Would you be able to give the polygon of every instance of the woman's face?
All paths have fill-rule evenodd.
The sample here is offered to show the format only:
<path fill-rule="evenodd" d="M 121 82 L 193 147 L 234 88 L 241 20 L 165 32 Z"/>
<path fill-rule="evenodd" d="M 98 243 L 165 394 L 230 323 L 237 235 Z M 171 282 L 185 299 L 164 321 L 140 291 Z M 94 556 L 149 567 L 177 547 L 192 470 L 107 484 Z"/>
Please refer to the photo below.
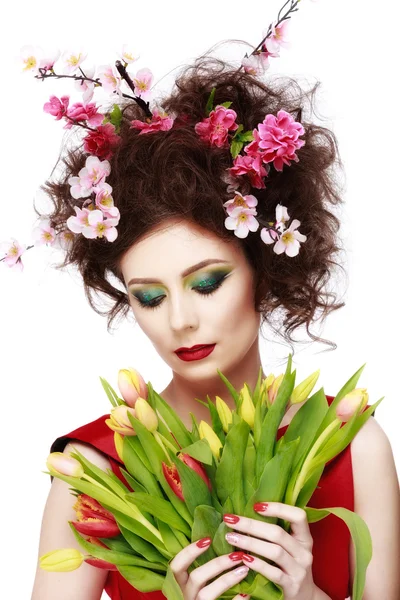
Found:
<path fill-rule="evenodd" d="M 120 265 L 134 316 L 141 329 L 148 337 L 159 354 L 175 373 L 188 380 L 215 378 L 217 368 L 228 373 L 238 365 L 258 338 L 260 323 L 260 314 L 255 311 L 253 300 L 253 274 L 243 252 L 235 241 L 228 243 L 199 226 L 186 222 L 170 221 L 168 227 L 154 229 L 151 235 L 139 241 L 124 255 Z M 174 352 L 179 348 L 215 344 L 214 350 L 207 356 L 198 360 L 184 361 Z M 204 260 L 210 264 L 200 266 Z"/>

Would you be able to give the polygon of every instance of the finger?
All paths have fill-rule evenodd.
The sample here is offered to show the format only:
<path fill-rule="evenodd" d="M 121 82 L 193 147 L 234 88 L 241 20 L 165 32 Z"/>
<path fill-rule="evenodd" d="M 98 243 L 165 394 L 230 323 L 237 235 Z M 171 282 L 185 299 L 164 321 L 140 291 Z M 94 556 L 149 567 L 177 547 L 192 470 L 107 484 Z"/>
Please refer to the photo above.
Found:
<path fill-rule="evenodd" d="M 238 517 L 235 515 L 225 514 L 224 519 L 225 523 L 236 530 L 255 536 L 251 540 L 250 544 L 256 544 L 257 540 L 254 538 L 259 538 L 270 541 L 275 545 L 279 545 L 291 556 L 296 559 L 300 553 L 304 551 L 303 546 L 298 546 L 298 541 L 278 525 L 271 524 L 244 517 Z M 249 542 L 244 538 L 247 537 L 232 532 L 227 534 L 226 538 L 231 544 L 261 555 L 266 556 L 263 552 L 259 552 L 253 545 L 249 546 Z"/>
<path fill-rule="evenodd" d="M 243 565 L 221 576 L 213 582 L 200 590 L 197 596 L 197 600 L 213 600 L 217 598 L 225 592 L 245 578 L 249 570 L 249 568 Z M 241 598 L 240 594 L 238 598 Z"/>
<path fill-rule="evenodd" d="M 212 559 L 205 564 L 198 567 L 190 573 L 187 583 L 187 589 L 188 587 L 190 597 L 196 597 L 201 588 L 203 588 L 208 581 L 227 570 L 242 563 L 242 552 L 234 552 L 228 555 L 223 555 L 216 558 Z"/>
<path fill-rule="evenodd" d="M 270 559 L 276 563 L 288 573 L 295 573 L 300 569 L 295 558 L 291 555 L 280 545 L 259 540 L 248 536 L 240 535 L 236 533 L 228 533 L 225 537 L 228 542 L 233 545 L 245 550 L 249 550 L 250 552 L 261 556 L 265 558 Z M 304 552 L 303 548 L 300 549 Z"/>
<path fill-rule="evenodd" d="M 291 534 L 300 542 L 305 545 L 314 543 L 313 542 L 307 518 L 307 514 L 305 510 L 298 507 L 278 502 L 257 502 L 253 507 L 256 512 L 264 516 L 272 516 L 291 522 Z"/>
<path fill-rule="evenodd" d="M 193 563 L 196 558 L 206 551 L 210 546 L 212 541 L 210 537 L 203 538 L 183 548 L 173 559 L 170 564 L 171 569 L 179 585 L 181 586 L 185 585 L 189 577 L 187 571 L 188 567 Z"/>

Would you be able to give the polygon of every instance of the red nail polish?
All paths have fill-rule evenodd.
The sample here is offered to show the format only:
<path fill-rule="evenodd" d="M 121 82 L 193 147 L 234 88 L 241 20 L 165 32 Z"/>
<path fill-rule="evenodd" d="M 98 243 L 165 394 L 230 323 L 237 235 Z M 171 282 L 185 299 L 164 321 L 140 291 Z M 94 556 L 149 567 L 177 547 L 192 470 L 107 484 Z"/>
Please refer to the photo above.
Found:
<path fill-rule="evenodd" d="M 250 563 L 254 561 L 254 557 L 245 553 L 242 553 L 242 559 L 245 561 L 250 562 Z"/>
<path fill-rule="evenodd" d="M 240 520 L 238 516 L 230 514 L 225 514 L 223 517 L 224 522 L 231 524 L 235 524 L 239 522 L 239 520 Z"/>
<path fill-rule="evenodd" d="M 229 558 L 233 561 L 237 561 L 242 560 L 243 554 L 243 552 L 234 552 L 230 554 L 229 553 Z"/>
<path fill-rule="evenodd" d="M 242 597 L 247 597 L 248 595 L 249 594 L 240 593 L 239 595 Z"/>
<path fill-rule="evenodd" d="M 266 511 L 268 507 L 268 503 L 264 502 L 256 502 L 253 507 L 256 512 L 262 512 Z"/>
<path fill-rule="evenodd" d="M 210 537 L 206 537 L 206 538 L 201 539 L 195 544 L 200 548 L 204 548 L 210 545 L 212 540 L 211 539 Z"/>

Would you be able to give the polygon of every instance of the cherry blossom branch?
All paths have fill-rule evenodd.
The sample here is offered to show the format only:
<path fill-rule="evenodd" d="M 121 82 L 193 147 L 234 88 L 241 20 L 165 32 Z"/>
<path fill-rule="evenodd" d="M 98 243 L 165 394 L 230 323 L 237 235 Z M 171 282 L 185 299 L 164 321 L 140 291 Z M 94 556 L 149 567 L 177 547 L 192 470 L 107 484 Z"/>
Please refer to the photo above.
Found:
<path fill-rule="evenodd" d="M 77 75 L 64 75 L 56 74 L 53 69 L 47 70 L 44 68 L 39 68 L 40 75 L 36 75 L 33 77 L 43 80 L 46 78 L 58 78 L 56 79 L 65 78 L 69 78 L 73 79 L 77 81 L 88 81 L 95 84 L 95 85 L 102 86 L 102 85 L 99 79 L 93 79 L 88 77 L 84 75 L 81 76 Z M 82 70 L 81 71 L 83 74 Z"/>
<path fill-rule="evenodd" d="M 280 10 L 278 14 L 278 19 L 275 25 L 275 27 L 279 26 L 283 21 L 290 18 L 289 13 L 299 11 L 296 7 L 300 0 L 287 0 Z M 264 43 L 267 38 L 271 35 L 272 29 L 272 24 L 270 24 L 266 35 L 251 54 L 255 54 Z M 291 2 L 291 5 L 289 9 L 286 14 L 282 18 L 281 15 L 282 11 L 289 2 Z"/>
<path fill-rule="evenodd" d="M 130 89 L 132 90 L 135 95 L 132 99 L 140 106 L 145 113 L 147 117 L 152 118 L 152 113 L 149 108 L 149 102 L 146 103 L 143 99 L 137 96 L 135 92 L 135 86 L 132 80 L 127 72 L 126 68 L 118 59 L 115 64 L 116 68 L 121 76 L 125 81 Z"/>

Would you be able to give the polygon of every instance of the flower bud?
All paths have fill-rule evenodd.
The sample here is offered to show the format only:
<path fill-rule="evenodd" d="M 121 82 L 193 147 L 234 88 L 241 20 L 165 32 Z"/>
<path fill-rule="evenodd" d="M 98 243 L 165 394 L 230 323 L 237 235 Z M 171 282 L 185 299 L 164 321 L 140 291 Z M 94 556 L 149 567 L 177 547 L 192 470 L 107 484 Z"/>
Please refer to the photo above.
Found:
<path fill-rule="evenodd" d="M 300 403 L 307 399 L 309 396 L 317 381 L 320 374 L 320 370 L 319 369 L 313 373 L 297 386 L 294 389 L 291 396 L 290 401 L 291 404 L 295 404 Z"/>
<path fill-rule="evenodd" d="M 280 385 L 281 384 L 285 374 L 281 374 L 275 378 L 274 379 L 268 390 L 268 401 L 271 406 L 274 402 L 276 398 Z"/>
<path fill-rule="evenodd" d="M 114 443 L 117 455 L 118 455 L 119 459 L 123 462 L 123 436 L 117 432 L 115 430 L 114 435 Z"/>
<path fill-rule="evenodd" d="M 84 555 L 77 549 L 73 548 L 65 548 L 52 551 L 40 557 L 39 561 L 40 568 L 47 571 L 60 572 L 66 572 L 75 570 L 80 567 L 84 559 Z"/>
<path fill-rule="evenodd" d="M 216 396 L 216 408 L 223 428 L 225 432 L 228 432 L 229 426 L 232 422 L 232 412 L 226 402 L 222 400 L 219 396 Z"/>
<path fill-rule="evenodd" d="M 136 435 L 135 431 L 130 422 L 127 413 L 130 412 L 134 416 L 136 416 L 135 409 L 132 408 L 125 405 L 119 405 L 118 407 L 114 407 L 111 411 L 110 415 L 110 419 L 106 419 L 105 422 L 110 429 L 123 435 Z"/>
<path fill-rule="evenodd" d="M 199 431 L 200 439 L 205 439 L 207 440 L 214 455 L 216 459 L 219 459 L 219 451 L 222 446 L 221 442 L 218 437 L 209 424 L 202 420 L 199 425 Z"/>
<path fill-rule="evenodd" d="M 350 420 L 355 413 L 360 414 L 368 403 L 369 395 L 366 388 L 355 388 L 350 392 L 343 397 L 336 407 L 336 414 L 338 419 L 342 422 L 346 422 Z"/>
<path fill-rule="evenodd" d="M 120 531 L 114 516 L 111 512 L 106 509 L 96 500 L 86 494 L 79 494 L 73 508 L 76 512 L 77 517 L 77 521 L 71 521 L 77 531 L 82 534 L 105 538 L 113 537 L 119 535 Z"/>
<path fill-rule="evenodd" d="M 255 407 L 252 399 L 246 386 L 244 386 L 240 393 L 242 397 L 242 402 L 238 411 L 239 415 L 243 420 L 247 422 L 251 429 L 254 427 L 255 411 Z"/>
<path fill-rule="evenodd" d="M 52 452 L 48 457 L 46 463 L 48 469 L 51 473 L 64 475 L 73 477 L 80 478 L 84 475 L 84 471 L 83 467 L 80 462 L 76 459 L 65 453 L 59 452 Z"/>
<path fill-rule="evenodd" d="M 156 431 L 158 426 L 158 419 L 156 414 L 153 409 L 145 399 L 139 397 L 137 400 L 135 405 L 136 417 L 150 432 Z"/>
<path fill-rule="evenodd" d="M 118 386 L 122 396 L 127 405 L 133 408 L 138 398 L 141 397 L 147 400 L 147 392 L 148 394 L 147 386 L 142 376 L 134 368 L 130 367 L 129 369 L 120 369 L 118 375 Z"/>

